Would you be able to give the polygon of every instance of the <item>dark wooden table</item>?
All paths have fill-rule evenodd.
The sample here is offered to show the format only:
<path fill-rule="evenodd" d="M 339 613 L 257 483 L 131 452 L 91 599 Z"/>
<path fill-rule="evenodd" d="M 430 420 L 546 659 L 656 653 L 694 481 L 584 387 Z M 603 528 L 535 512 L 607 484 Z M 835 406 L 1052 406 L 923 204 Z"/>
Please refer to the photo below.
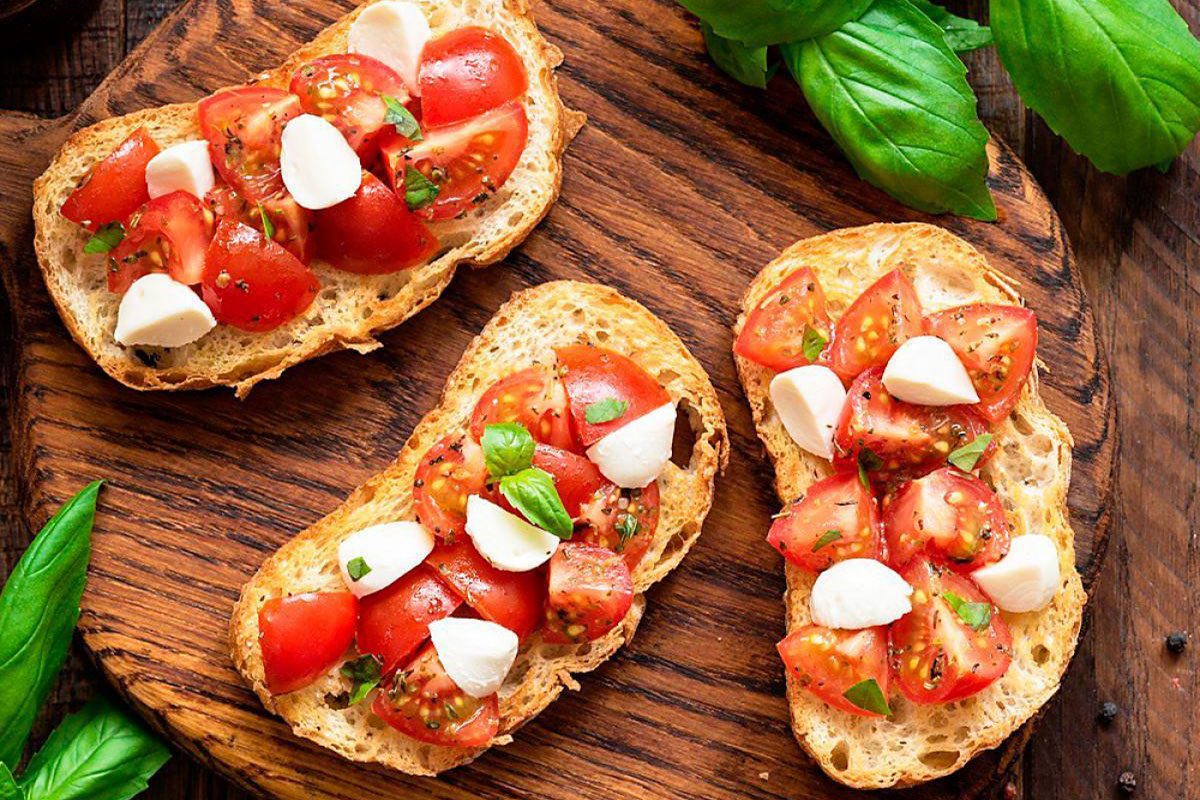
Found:
<path fill-rule="evenodd" d="M 1179 658 L 1164 649 L 1165 633 L 1183 629 L 1194 635 L 1200 604 L 1200 509 L 1200 349 L 1193 345 L 1200 340 L 1200 147 L 1194 145 L 1166 176 L 1150 171 L 1123 179 L 1100 174 L 1079 158 L 1020 104 L 991 50 L 968 59 L 985 121 L 1023 156 L 1057 208 L 1074 247 L 1110 361 L 1120 418 L 1119 473 L 1112 545 L 1094 597 L 1091 622 L 1060 694 L 1048 707 L 1040 727 L 1001 797 L 1043 800 L 1087 800 L 1120 796 L 1115 781 L 1127 769 L 1138 778 L 1137 797 L 1167 800 L 1200 796 L 1200 641 Z M 44 0 L 40 9 L 0 23 L 0 107 L 51 116 L 73 109 L 179 0 Z M 185 757 L 177 755 L 144 796 L 152 800 L 226 800 L 245 796 Z M 12 479 L 8 425 L 0 428 L 0 575 L 6 575 L 31 535 L 17 513 L 19 488 Z M 72 659 L 35 735 L 39 742 L 64 712 L 77 706 L 99 683 L 83 655 Z M 0 368 L 10 369 L 8 307 L 0 302 Z M 1200 30 L 1200 0 L 1175 0 L 1194 29 Z M 1098 704 L 1108 699 L 1119 705 L 1119 715 L 1110 726 L 1097 723 Z M 960 10 L 985 7 L 983 0 L 969 0 Z M 9 399 L 0 390 L 0 404 L 7 411 Z"/>

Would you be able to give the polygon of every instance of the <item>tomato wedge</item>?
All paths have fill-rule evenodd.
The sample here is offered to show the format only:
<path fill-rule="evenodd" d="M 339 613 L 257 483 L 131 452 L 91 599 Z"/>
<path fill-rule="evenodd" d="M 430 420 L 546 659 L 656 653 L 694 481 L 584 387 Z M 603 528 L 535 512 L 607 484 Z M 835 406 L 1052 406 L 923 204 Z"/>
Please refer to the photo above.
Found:
<path fill-rule="evenodd" d="M 438 538 L 451 542 L 465 533 L 466 503 L 469 495 L 483 493 L 486 487 L 488 474 L 481 446 L 468 437 L 450 435 L 434 444 L 421 459 L 415 474 L 414 487 L 414 507 L 418 521 L 433 531 Z"/>
<path fill-rule="evenodd" d="M 477 116 L 524 95 L 528 85 L 523 62 L 511 45 L 500 35 L 484 28 L 468 26 L 456 29 L 426 44 L 421 56 L 419 75 L 423 121 L 429 127 L 441 126 Z"/>
<path fill-rule="evenodd" d="M 546 596 L 546 584 L 545 571 L 540 569 L 523 572 L 511 572 L 496 569 L 478 553 L 468 536 L 460 536 L 452 542 L 440 542 L 426 559 L 426 563 L 480 616 L 511 630 L 523 640 L 542 624 Z"/>
<path fill-rule="evenodd" d="M 271 694 L 284 694 L 307 686 L 334 667 L 343 657 L 354 639 L 358 605 L 355 596 L 348 592 L 310 593 L 268 600 L 259 611 L 259 633 L 266 683 Z"/>
<path fill-rule="evenodd" d="M 429 260 L 437 250 L 438 242 L 420 219 L 409 210 L 403 201 L 372 173 L 364 171 L 362 181 L 356 194 L 348 200 L 315 213 L 314 232 L 318 256 L 337 268 L 359 274 L 385 274 L 407 269 Z"/>
<path fill-rule="evenodd" d="M 484 392 L 473 411 L 470 423 L 470 434 L 476 441 L 480 440 L 487 424 L 515 422 L 525 427 L 536 441 L 558 449 L 576 451 L 579 447 L 571 428 L 571 420 L 566 393 L 560 380 L 549 367 L 533 366 L 516 372 L 496 382 Z"/>
<path fill-rule="evenodd" d="M 388 97 L 403 105 L 408 99 L 408 92 L 401 78 L 392 68 L 373 58 L 359 54 L 335 54 L 318 58 L 300 67 L 293 75 L 289 90 L 298 97 L 304 112 L 325 118 L 338 128 L 350 146 L 364 159 L 372 154 L 378 133 L 389 126 L 385 119 L 389 110 L 383 98 Z"/>
<path fill-rule="evenodd" d="M 1029 376 L 1034 362 L 1038 337 L 1036 316 L 1032 311 L 1018 306 L 992 304 L 977 304 L 954 308 L 931 315 L 926 320 L 927 329 L 949 343 L 965 366 L 981 401 L 974 407 L 986 418 L 994 422 L 1002 420 L 1012 411 Z"/>
<path fill-rule="evenodd" d="M 913 286 L 900 270 L 896 269 L 884 275 L 858 297 L 837 322 L 830 351 L 830 367 L 847 383 L 853 380 L 866 369 L 877 366 L 884 366 L 899 346 L 907 339 L 921 334 L 923 329 L 921 306 Z"/>
<path fill-rule="evenodd" d="M 422 565 L 409 572 L 384 589 L 361 598 L 357 631 L 357 648 L 360 652 L 373 654 L 382 662 L 384 672 L 388 673 L 406 661 L 429 636 L 429 623 L 450 616 L 461 604 L 460 598 L 438 577 L 433 569 Z"/>
<path fill-rule="evenodd" d="M 622 621 L 632 605 L 633 587 L 629 569 L 621 556 L 603 547 L 574 541 L 561 544 L 549 562 L 549 591 L 544 641 L 554 644 L 579 643 L 598 639 L 614 628 Z"/>
<path fill-rule="evenodd" d="M 827 312 L 825 295 L 812 269 L 802 268 L 792 273 L 777 287 L 765 296 L 748 316 L 733 348 L 736 354 L 779 372 L 812 363 L 805 353 L 804 342 L 806 332 L 811 338 L 814 332 L 827 342 L 831 337 L 832 324 Z"/>
<path fill-rule="evenodd" d="M 858 630 L 835 630 L 814 625 L 810 625 L 796 630 L 778 643 L 777 648 L 787 670 L 807 690 L 831 706 L 858 715 L 870 717 L 885 717 L 882 711 L 867 704 L 858 705 L 851 699 L 860 697 L 850 689 L 869 680 L 874 680 L 885 703 L 889 697 L 888 643 L 887 628 L 881 627 Z"/>
<path fill-rule="evenodd" d="M 272 330 L 295 318 L 310 306 L 320 287 L 315 274 L 275 241 L 267 241 L 260 232 L 242 223 L 226 220 L 219 225 L 208 250 L 202 280 L 202 296 L 218 321 L 243 330 L 257 332 Z"/>
<path fill-rule="evenodd" d="M 242 222 L 266 234 L 269 228 L 272 235 L 268 237 L 282 246 L 304 264 L 310 264 L 315 254 L 315 241 L 310 235 L 312 224 L 312 212 L 304 209 L 286 192 L 270 196 L 256 203 L 250 203 L 238 195 L 231 187 L 222 184 L 215 187 L 206 195 L 205 202 L 211 210 L 217 223 L 229 219 Z"/>
<path fill-rule="evenodd" d="M 413 662 L 396 674 L 385 690 L 377 693 L 371 710 L 391 727 L 417 740 L 436 745 L 463 747 L 484 747 L 496 734 L 499 727 L 498 701 L 495 694 L 482 699 L 473 698 L 462 691 L 446 673 L 431 643 L 423 648 Z"/>
<path fill-rule="evenodd" d="M 76 189 L 68 197 L 60 210 L 64 217 L 94 232 L 104 224 L 125 221 L 128 216 L 150 200 L 145 179 L 145 169 L 150 160 L 159 153 L 159 148 L 143 127 L 129 135 L 113 152 L 93 166 Z"/>
<path fill-rule="evenodd" d="M 398 195 L 403 196 L 416 185 L 408 179 L 408 168 L 413 168 L 436 187 L 436 197 L 431 201 L 412 195 L 407 202 L 421 214 L 438 221 L 464 215 L 488 200 L 506 181 L 518 164 L 528 138 L 528 122 L 523 106 L 513 103 L 446 127 L 425 128 L 422 141 L 413 142 L 399 135 L 386 134 L 381 140 L 381 151 L 388 179 Z"/>
<path fill-rule="evenodd" d="M 988 431 L 987 423 L 968 406 L 931 407 L 910 404 L 891 398 L 882 382 L 883 367 L 874 367 L 862 373 L 851 386 L 834 437 L 834 467 L 839 470 L 856 470 L 861 464 L 873 481 L 884 484 L 925 474 L 945 464 L 949 454 Z M 983 463 L 995 450 L 996 444 L 991 442 L 978 461 Z"/>
<path fill-rule="evenodd" d="M 1012 636 L 999 612 L 973 582 L 934 561 L 918 557 L 900 574 L 914 589 L 911 612 L 892 624 L 890 633 L 893 670 L 901 692 L 914 702 L 923 704 L 949 702 L 967 697 L 985 688 L 1005 673 L 1012 658 Z"/>
<path fill-rule="evenodd" d="M 640 562 L 654 538 L 660 511 L 660 496 L 657 481 L 642 489 L 623 489 L 609 483 L 589 501 L 580 507 L 579 521 L 585 526 L 575 534 L 575 540 L 603 547 L 622 555 L 631 573 Z"/>
<path fill-rule="evenodd" d="M 558 373 L 564 384 L 576 432 L 582 445 L 587 448 L 609 433 L 657 408 L 670 402 L 670 396 L 651 375 L 626 356 L 604 348 L 587 345 L 572 345 L 557 349 Z M 603 401 L 614 401 L 624 404 L 622 413 L 611 420 L 599 423 L 589 423 L 586 418 L 588 405 Z"/>
<path fill-rule="evenodd" d="M 247 86 L 220 91 L 200 101 L 198 108 L 201 133 L 208 142 L 212 161 L 220 176 L 241 195 L 254 203 L 279 193 L 284 189 L 280 169 L 281 133 L 288 121 L 302 113 L 300 98 L 282 89 L 256 86 Z"/>
<path fill-rule="evenodd" d="M 178 191 L 149 201 L 130 217 L 125 239 L 109 253 L 108 287 L 111 292 L 124 293 L 137 278 L 152 272 L 167 271 L 173 279 L 188 285 L 198 284 L 203 276 L 211 232 L 200 203 L 188 192 Z"/>
<path fill-rule="evenodd" d="M 602 475 L 594 463 L 581 455 L 543 444 L 537 444 L 532 461 L 532 465 L 550 474 L 553 479 L 555 487 L 568 515 L 575 519 L 579 517 L 581 506 L 590 501 L 609 485 L 609 481 Z"/>
<path fill-rule="evenodd" d="M 945 467 L 906 484 L 884 502 L 884 520 L 890 565 L 899 570 L 923 551 L 932 557 L 943 559 L 955 570 L 969 572 L 999 560 L 1007 553 L 1012 536 L 999 496 L 981 480 L 954 467 Z"/>
<path fill-rule="evenodd" d="M 783 514 L 774 519 L 766 540 L 790 562 L 803 569 L 818 573 L 837 562 L 851 558 L 867 558 L 882 559 L 881 528 L 878 504 L 854 471 L 829 476 L 812 485 L 803 497 L 791 504 Z"/>

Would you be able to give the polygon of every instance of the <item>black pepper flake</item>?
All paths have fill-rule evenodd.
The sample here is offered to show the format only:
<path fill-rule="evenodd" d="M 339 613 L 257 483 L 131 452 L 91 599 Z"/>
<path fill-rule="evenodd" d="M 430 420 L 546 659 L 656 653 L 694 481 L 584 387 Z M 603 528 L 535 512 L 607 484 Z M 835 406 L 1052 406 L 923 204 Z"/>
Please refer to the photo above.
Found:
<path fill-rule="evenodd" d="M 1104 724 L 1109 724 L 1115 719 L 1119 712 L 1118 706 L 1114 702 L 1106 701 L 1101 704 L 1098 711 L 1098 720 Z"/>
<path fill-rule="evenodd" d="M 1181 654 L 1186 648 L 1188 639 L 1186 633 L 1179 631 L 1168 634 L 1165 640 L 1165 644 L 1168 651 L 1174 654 Z"/>
<path fill-rule="evenodd" d="M 1127 770 L 1120 775 L 1118 779 L 1117 784 L 1121 791 L 1130 795 L 1136 791 L 1137 785 L 1136 778 L 1132 771 Z"/>

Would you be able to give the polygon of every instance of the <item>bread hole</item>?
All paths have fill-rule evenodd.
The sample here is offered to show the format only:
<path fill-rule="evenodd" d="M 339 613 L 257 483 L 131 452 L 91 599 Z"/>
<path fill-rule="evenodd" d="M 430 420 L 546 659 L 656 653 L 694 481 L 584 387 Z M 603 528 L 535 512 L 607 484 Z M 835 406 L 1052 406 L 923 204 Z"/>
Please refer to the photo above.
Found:
<path fill-rule="evenodd" d="M 602 329 L 596 331 L 594 337 L 597 341 L 601 342 L 605 342 L 610 338 L 608 332 Z"/>
<path fill-rule="evenodd" d="M 524 218 L 524 211 L 516 211 L 508 217 L 508 227 L 516 227 Z"/>
<path fill-rule="evenodd" d="M 923 752 L 918 755 L 918 759 L 925 765 L 936 770 L 943 770 L 948 769 L 954 766 L 958 760 L 959 756 L 959 752 L 955 750 L 932 750 Z"/>
<path fill-rule="evenodd" d="M 1051 655 L 1050 651 L 1046 646 L 1039 644 L 1033 648 L 1031 654 L 1036 664 L 1043 665 L 1048 661 Z"/>
<path fill-rule="evenodd" d="M 949 737 L 945 734 L 934 734 L 926 737 L 926 743 L 931 745 L 943 743 Z"/>
<path fill-rule="evenodd" d="M 688 469 L 695 454 L 697 439 L 695 427 L 699 420 L 693 420 L 694 411 L 687 399 L 682 399 L 679 404 L 676 418 L 671 459 L 674 464 L 684 470 Z"/>
<path fill-rule="evenodd" d="M 834 768 L 839 771 L 844 771 L 848 769 L 849 746 L 845 740 L 839 740 L 830 752 L 830 759 Z"/>
<path fill-rule="evenodd" d="M 1034 455 L 1039 456 L 1048 456 L 1052 450 L 1053 444 L 1047 435 L 1040 434 L 1033 437 L 1029 446 Z"/>
<path fill-rule="evenodd" d="M 1024 416 L 1019 414 L 1009 415 L 1013 425 L 1017 432 L 1024 436 L 1030 435 L 1033 431 L 1033 427 L 1029 420 Z"/>

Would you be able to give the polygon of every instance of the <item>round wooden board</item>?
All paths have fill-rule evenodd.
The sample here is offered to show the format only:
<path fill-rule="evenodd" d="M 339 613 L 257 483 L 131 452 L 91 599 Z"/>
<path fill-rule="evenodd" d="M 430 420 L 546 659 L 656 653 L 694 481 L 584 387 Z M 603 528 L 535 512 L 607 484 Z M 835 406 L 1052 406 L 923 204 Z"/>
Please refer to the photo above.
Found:
<path fill-rule="evenodd" d="M 239 402 L 228 392 L 137 394 L 112 382 L 71 342 L 50 304 L 31 252 L 29 183 L 69 131 L 107 115 L 193 98 L 274 64 L 351 5 L 319 1 L 193 0 L 164 23 L 69 121 L 0 117 L 1 259 L 20 330 L 13 432 L 29 521 L 36 523 L 89 479 L 106 478 L 81 626 L 84 644 L 120 691 L 183 748 L 260 794 L 283 798 L 842 798 L 860 796 L 822 777 L 789 734 L 781 670 L 773 646 L 782 633 L 782 570 L 762 536 L 778 501 L 732 367 L 729 332 L 739 297 L 752 275 L 791 241 L 837 227 L 923 218 L 857 180 L 787 79 L 777 79 L 767 93 L 745 89 L 726 79 L 707 61 L 694 20 L 668 0 L 553 0 L 536 14 L 543 30 L 567 55 L 559 76 L 564 100 L 591 118 L 568 152 L 563 197 L 523 247 L 499 267 L 459 275 L 440 302 L 383 338 L 386 348 L 366 357 L 343 353 L 305 364 Z M 389 463 L 420 416 L 432 406 L 465 345 L 511 292 L 552 278 L 584 278 L 614 285 L 665 319 L 709 370 L 729 420 L 733 453 L 700 542 L 678 570 L 650 593 L 650 608 L 634 642 L 518 734 L 515 742 L 437 780 L 416 779 L 346 762 L 299 739 L 263 711 L 229 664 L 226 620 L 242 584 L 273 549 L 336 506 L 353 487 Z M 1089 308 L 1056 216 L 1021 163 L 1000 145 L 993 150 L 992 184 L 1003 216 L 998 225 L 939 218 L 1014 277 L 1041 320 L 1044 395 L 1076 436 L 1075 471 L 1070 497 L 1080 570 L 1090 587 L 1104 552 L 1114 469 L 1114 410 Z M 957 776 L 907 793 L 914 800 L 977 797 L 994 784 L 1028 738 L 1028 726 L 1000 749 L 980 757 Z"/>

